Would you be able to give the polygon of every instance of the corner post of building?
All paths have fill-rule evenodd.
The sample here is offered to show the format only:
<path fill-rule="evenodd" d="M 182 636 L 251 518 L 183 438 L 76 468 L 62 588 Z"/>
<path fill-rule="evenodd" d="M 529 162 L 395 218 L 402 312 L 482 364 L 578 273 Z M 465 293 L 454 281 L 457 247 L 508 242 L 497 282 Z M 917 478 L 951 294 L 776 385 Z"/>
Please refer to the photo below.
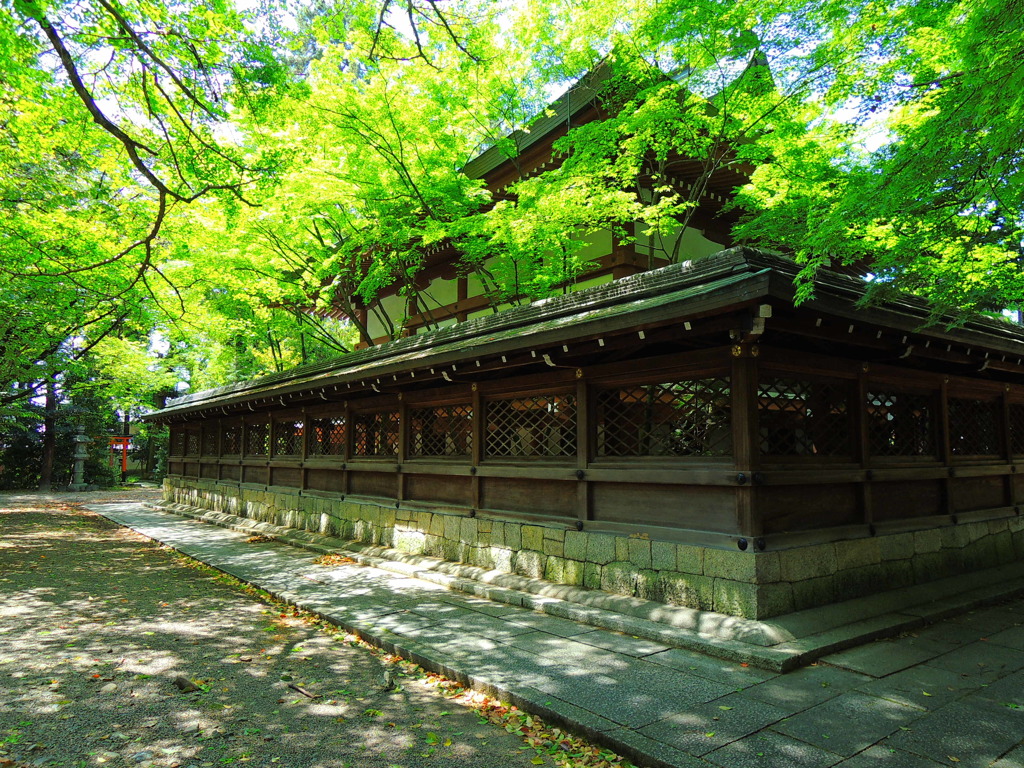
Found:
<path fill-rule="evenodd" d="M 299 448 L 300 458 L 300 492 L 304 492 L 308 486 L 308 470 L 306 464 L 309 451 L 310 420 L 308 408 L 303 407 L 300 415 L 302 427 L 300 434 Z"/>
<path fill-rule="evenodd" d="M 352 410 L 347 399 L 342 404 L 344 422 L 346 426 L 344 434 L 344 444 L 342 452 L 342 476 L 341 487 L 343 496 L 347 496 L 351 491 L 351 473 L 348 466 L 352 459 L 353 451 L 355 429 L 352 419 Z"/>
<path fill-rule="evenodd" d="M 863 472 L 863 479 L 860 485 L 860 496 L 863 522 L 870 527 L 874 524 L 872 501 L 872 480 L 871 453 L 869 448 L 868 375 L 870 368 L 869 363 L 863 363 L 855 381 L 854 391 L 855 399 L 852 411 L 855 420 L 853 434 L 856 440 L 855 455 Z"/>
<path fill-rule="evenodd" d="M 943 479 L 942 485 L 943 491 L 943 504 L 946 514 L 952 515 L 956 513 L 952 489 L 952 475 L 955 471 L 953 466 L 952 441 L 950 422 L 949 393 L 949 376 L 944 376 L 940 385 L 940 405 L 939 414 L 940 448 L 943 465 L 946 469 L 946 475 Z"/>
<path fill-rule="evenodd" d="M 398 402 L 398 434 L 396 464 L 396 501 L 400 502 L 405 499 L 405 489 L 406 481 L 403 469 L 408 457 L 408 440 L 409 436 L 408 413 L 408 407 L 401 392 L 397 394 Z"/>
<path fill-rule="evenodd" d="M 576 437 L 577 451 L 576 462 L 577 490 L 576 501 L 578 525 L 582 525 L 590 519 L 590 484 L 587 478 L 587 471 L 592 454 L 591 437 L 593 430 L 591 426 L 594 422 L 589 388 L 582 369 L 576 369 L 576 394 L 577 408 Z"/>
<path fill-rule="evenodd" d="M 472 395 L 472 421 L 471 425 L 472 445 L 470 458 L 471 466 L 471 503 L 473 509 L 479 509 L 481 500 L 481 480 L 479 472 L 484 450 L 484 407 L 477 383 L 473 383 L 471 387 Z"/>
<path fill-rule="evenodd" d="M 999 423 L 1001 439 L 1001 453 L 1004 461 L 1008 466 L 1008 473 L 1003 475 L 1004 485 L 1004 501 L 1009 506 L 1016 506 L 1015 486 L 1013 474 L 1015 470 L 1013 459 L 1013 450 L 1011 430 L 1010 403 L 1010 384 L 1005 384 L 1002 389 L 999 400 Z"/>
<path fill-rule="evenodd" d="M 265 484 L 268 488 L 272 485 L 273 477 L 273 463 L 276 457 L 276 429 L 275 412 L 272 410 L 267 413 L 268 427 L 267 431 L 268 437 Z"/>
<path fill-rule="evenodd" d="M 758 375 L 757 358 L 760 349 L 756 343 L 739 343 L 731 347 L 731 400 L 734 465 L 736 473 L 736 507 L 738 531 L 741 536 L 758 537 L 764 532 L 757 508 L 757 485 L 760 480 L 759 466 L 760 462 L 758 414 Z"/>

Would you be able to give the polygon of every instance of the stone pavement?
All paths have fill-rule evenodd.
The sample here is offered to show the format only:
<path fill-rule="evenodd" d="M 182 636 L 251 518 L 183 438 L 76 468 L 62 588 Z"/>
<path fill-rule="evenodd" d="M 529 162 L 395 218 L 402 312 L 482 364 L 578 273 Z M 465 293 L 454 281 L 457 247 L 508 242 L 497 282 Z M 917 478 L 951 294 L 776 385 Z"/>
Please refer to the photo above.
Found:
<path fill-rule="evenodd" d="M 228 530 L 134 503 L 89 505 L 98 513 L 327 618 L 374 643 L 572 729 L 633 759 L 638 765 L 710 768 L 864 767 L 923 768 L 940 765 L 1024 768 L 1024 599 L 1016 598 L 956 615 L 888 639 L 824 655 L 818 663 L 783 674 L 756 666 L 786 666 L 754 649 L 750 662 L 730 660 L 595 626 L 616 624 L 606 601 L 591 624 L 539 612 L 551 598 L 521 596 L 517 606 L 450 590 L 444 579 L 423 580 L 424 568 L 406 563 L 316 565 L 308 544 L 302 549 L 277 542 L 248 542 L 253 530 Z M 899 616 L 938 617 L 966 607 L 965 599 L 949 595 L 928 608 L 914 610 L 911 597 L 881 596 L 883 606 L 899 605 Z M 818 654 L 828 652 L 844 625 L 825 612 L 829 632 L 817 635 Z M 725 642 L 710 632 L 708 649 L 738 659 L 735 638 Z M 844 637 L 868 638 L 878 629 L 863 625 Z M 972 600 L 986 602 L 997 595 L 989 583 Z M 877 616 L 891 616 L 867 601 L 853 605 Z M 1003 594 L 1020 593 L 1020 584 L 1004 578 Z M 636 617 L 626 616 L 619 625 L 627 629 Z M 587 606 L 576 606 L 589 621 Z"/>

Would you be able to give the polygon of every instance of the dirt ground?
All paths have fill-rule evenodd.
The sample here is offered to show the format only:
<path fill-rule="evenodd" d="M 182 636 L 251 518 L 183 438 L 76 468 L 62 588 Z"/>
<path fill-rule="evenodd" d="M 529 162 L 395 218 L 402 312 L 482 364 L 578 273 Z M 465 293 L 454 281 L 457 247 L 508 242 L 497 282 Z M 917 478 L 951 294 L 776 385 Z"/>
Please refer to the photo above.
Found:
<path fill-rule="evenodd" d="M 157 490 L 88 494 L 0 494 L 0 766 L 120 766 L 204 768 L 234 764 L 288 768 L 415 768 L 421 766 L 465 766 L 469 768 L 533 768 L 541 757 L 522 740 L 445 697 L 442 689 L 407 665 L 390 663 L 350 637 L 315 626 L 285 608 L 245 593 L 239 585 L 81 507 L 80 503 L 157 497 Z"/>

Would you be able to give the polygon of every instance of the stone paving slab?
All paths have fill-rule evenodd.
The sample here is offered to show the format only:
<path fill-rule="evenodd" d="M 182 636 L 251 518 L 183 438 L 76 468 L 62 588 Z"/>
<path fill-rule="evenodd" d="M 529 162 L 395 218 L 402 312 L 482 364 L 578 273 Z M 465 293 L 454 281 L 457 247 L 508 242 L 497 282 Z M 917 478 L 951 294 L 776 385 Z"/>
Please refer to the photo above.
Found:
<path fill-rule="evenodd" d="M 818 664 L 783 675 L 739 659 L 716 657 L 595 626 L 594 611 L 618 627 L 649 620 L 533 593 L 526 593 L 520 605 L 496 603 L 446 588 L 454 579 L 420 579 L 416 568 L 387 569 L 355 564 L 316 566 L 309 551 L 277 543 L 248 542 L 251 531 L 232 531 L 131 504 L 92 507 L 109 518 L 321 615 L 372 643 L 573 730 L 650 768 L 831 768 L 932 768 L 937 765 L 1021 768 L 1024 741 L 1024 649 L 1024 601 L 979 609 L 977 620 L 946 621 L 905 636 L 825 656 Z M 583 624 L 570 620 L 574 611 L 591 612 Z M 561 617 L 546 612 L 552 605 L 566 610 Z M 544 612 L 529 611 L 523 604 L 543 608 Z"/>

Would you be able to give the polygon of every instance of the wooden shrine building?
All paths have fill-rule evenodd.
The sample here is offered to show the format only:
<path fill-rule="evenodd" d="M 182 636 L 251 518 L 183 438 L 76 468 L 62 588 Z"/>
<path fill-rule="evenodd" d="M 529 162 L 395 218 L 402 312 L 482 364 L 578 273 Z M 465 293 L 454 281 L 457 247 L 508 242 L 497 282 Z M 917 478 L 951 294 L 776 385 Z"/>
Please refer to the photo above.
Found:
<path fill-rule="evenodd" d="M 743 616 L 760 618 L 1017 560 L 1024 552 L 1024 347 L 1024 329 L 997 320 L 978 319 L 951 330 L 927 323 L 928 307 L 912 299 L 867 309 L 857 307 L 865 285 L 856 277 L 823 272 L 812 300 L 793 306 L 795 263 L 779 256 L 737 246 L 688 263 L 669 266 L 357 351 L 336 362 L 177 398 L 151 418 L 172 426 L 167 499 L 548 580 Z"/>

